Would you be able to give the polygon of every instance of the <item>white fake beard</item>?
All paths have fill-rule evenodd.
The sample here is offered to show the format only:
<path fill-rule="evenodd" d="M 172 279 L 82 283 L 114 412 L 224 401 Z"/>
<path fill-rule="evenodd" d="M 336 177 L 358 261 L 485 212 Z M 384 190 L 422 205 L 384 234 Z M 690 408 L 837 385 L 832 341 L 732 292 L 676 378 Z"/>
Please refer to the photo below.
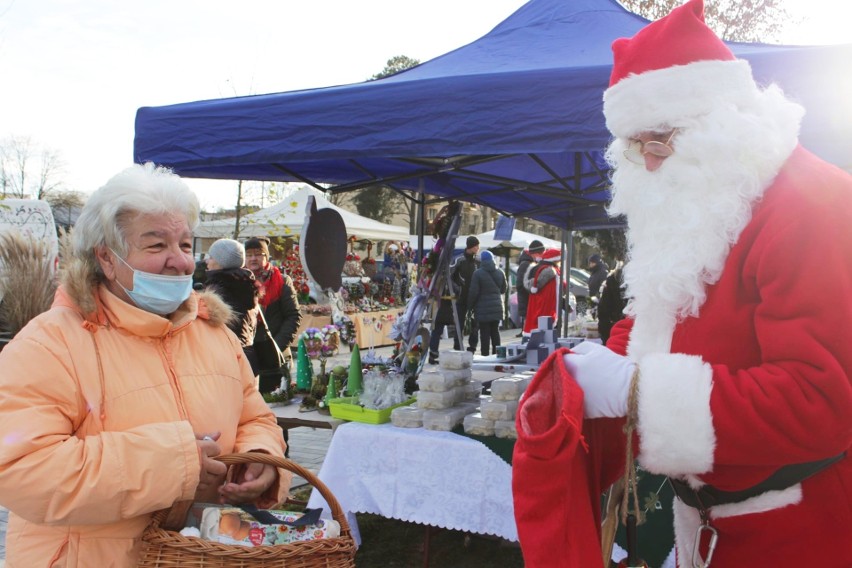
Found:
<path fill-rule="evenodd" d="M 666 338 L 648 339 L 635 355 L 653 351 L 668 351 L 673 327 L 678 320 L 697 315 L 706 298 L 705 287 L 718 281 L 731 247 L 751 218 L 752 209 L 795 147 L 802 108 L 785 100 L 779 90 L 771 88 L 760 96 L 762 108 L 748 115 L 741 110 L 725 109 L 675 125 L 679 128 L 672 141 L 674 152 L 655 173 L 630 162 L 624 157 L 625 139 L 614 139 L 607 151 L 607 159 L 614 168 L 612 177 L 613 197 L 609 210 L 610 215 L 626 215 L 628 222 L 628 262 L 623 270 L 629 303 L 626 312 L 637 319 L 637 329 L 647 330 L 649 335 L 669 334 Z M 639 325 L 644 316 L 647 325 Z"/>

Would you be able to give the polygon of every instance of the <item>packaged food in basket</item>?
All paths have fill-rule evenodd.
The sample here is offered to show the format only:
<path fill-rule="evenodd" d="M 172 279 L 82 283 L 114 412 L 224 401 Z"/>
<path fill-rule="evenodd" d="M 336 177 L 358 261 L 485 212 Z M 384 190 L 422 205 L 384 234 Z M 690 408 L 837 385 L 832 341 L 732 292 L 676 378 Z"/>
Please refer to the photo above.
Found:
<path fill-rule="evenodd" d="M 447 380 L 453 383 L 454 386 L 462 385 L 468 383 L 472 377 L 472 371 L 470 368 L 458 369 L 442 369 L 440 371 Z"/>
<path fill-rule="evenodd" d="M 447 350 L 439 353 L 440 369 L 461 369 L 468 368 L 472 365 L 473 359 L 473 353 L 468 351 Z"/>
<path fill-rule="evenodd" d="M 249 513 L 239 508 L 212 504 L 194 504 L 187 521 L 188 527 L 197 525 L 201 538 L 223 544 L 246 546 L 278 545 L 324 538 L 337 538 L 340 534 L 340 527 L 337 521 L 316 518 L 306 522 L 302 513 L 289 511 L 265 510 L 260 512 L 270 515 L 268 522 L 261 522 Z"/>
<path fill-rule="evenodd" d="M 455 386 L 456 382 L 454 378 L 447 378 L 444 374 L 434 371 L 422 371 L 416 381 L 421 392 L 444 392 L 450 390 Z"/>
<path fill-rule="evenodd" d="M 521 396 L 530 382 L 524 377 L 515 375 L 510 377 L 504 377 L 496 379 L 491 383 L 491 395 L 493 400 L 498 401 L 504 401 L 519 400 Z"/>
<path fill-rule="evenodd" d="M 514 420 L 516 411 L 518 406 L 518 401 L 497 401 L 493 400 L 487 401 L 483 401 L 480 405 L 482 417 L 492 420 Z"/>
<path fill-rule="evenodd" d="M 450 431 L 455 427 L 461 423 L 467 411 L 465 407 L 455 407 L 439 410 L 428 410 L 423 413 L 423 427 L 429 430 L 446 431 Z"/>
<path fill-rule="evenodd" d="M 481 413 L 477 412 L 465 416 L 463 420 L 463 426 L 465 433 L 473 435 L 486 436 L 493 436 L 495 433 L 495 421 L 486 419 L 482 417 Z"/>
<path fill-rule="evenodd" d="M 517 433 L 515 420 L 498 420 L 494 422 L 494 433 L 496 437 L 501 438 L 517 439 Z"/>
<path fill-rule="evenodd" d="M 415 394 L 418 407 L 426 410 L 439 409 L 446 409 L 452 407 L 455 402 L 455 390 L 450 390 L 443 392 L 434 392 L 420 391 Z"/>
<path fill-rule="evenodd" d="M 413 405 L 411 406 L 404 406 L 396 408 L 391 412 L 391 423 L 395 426 L 399 427 L 414 428 L 422 427 L 423 423 L 423 416 L 424 410 Z"/>
<path fill-rule="evenodd" d="M 294 543 L 321 538 L 335 538 L 340 536 L 340 524 L 333 520 L 320 519 L 318 512 L 315 516 L 300 512 L 269 510 L 257 511 L 258 515 L 263 514 L 262 520 L 258 520 L 250 513 L 239 508 L 208 503 L 195 503 L 190 510 L 186 523 L 187 528 L 198 528 L 200 538 L 213 542 L 243 546 L 257 546 Z"/>

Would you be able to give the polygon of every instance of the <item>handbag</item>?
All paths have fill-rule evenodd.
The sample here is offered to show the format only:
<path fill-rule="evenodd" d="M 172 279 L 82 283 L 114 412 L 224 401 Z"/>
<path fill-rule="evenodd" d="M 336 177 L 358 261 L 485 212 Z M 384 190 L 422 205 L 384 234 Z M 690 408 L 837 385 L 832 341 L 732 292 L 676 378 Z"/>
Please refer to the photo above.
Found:
<path fill-rule="evenodd" d="M 279 371 L 287 365 L 284 356 L 269 330 L 262 309 L 258 309 L 258 318 L 255 338 L 253 344 L 254 351 L 259 363 L 260 372 L 269 371 Z"/>

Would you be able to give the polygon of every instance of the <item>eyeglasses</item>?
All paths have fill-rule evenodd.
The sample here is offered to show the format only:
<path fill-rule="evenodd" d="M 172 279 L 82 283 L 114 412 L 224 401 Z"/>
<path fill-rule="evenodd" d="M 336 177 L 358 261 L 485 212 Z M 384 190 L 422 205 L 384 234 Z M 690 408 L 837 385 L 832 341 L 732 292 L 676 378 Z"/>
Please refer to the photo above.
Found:
<path fill-rule="evenodd" d="M 673 137 L 678 131 L 678 128 L 673 129 L 665 142 L 653 140 L 645 142 L 632 138 L 628 139 L 628 147 L 623 153 L 626 159 L 631 162 L 640 165 L 645 165 L 644 157 L 647 153 L 660 158 L 666 158 L 672 155 L 674 151 L 670 144 Z"/>
<path fill-rule="evenodd" d="M 259 258 L 261 259 L 266 258 L 267 255 L 263 253 L 246 253 L 246 258 L 249 259 L 255 258 Z"/>

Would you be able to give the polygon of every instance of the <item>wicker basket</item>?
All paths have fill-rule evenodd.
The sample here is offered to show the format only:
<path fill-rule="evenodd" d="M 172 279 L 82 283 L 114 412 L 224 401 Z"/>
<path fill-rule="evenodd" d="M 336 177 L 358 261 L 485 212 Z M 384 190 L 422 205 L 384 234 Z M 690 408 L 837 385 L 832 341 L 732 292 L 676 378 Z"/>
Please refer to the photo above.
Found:
<path fill-rule="evenodd" d="M 322 494 L 331 509 L 332 516 L 340 525 L 340 536 L 286 544 L 251 547 L 223 544 L 193 537 L 186 537 L 177 532 L 166 530 L 160 527 L 170 510 L 157 511 L 142 536 L 143 546 L 138 567 L 143 568 L 351 568 L 355 566 L 354 560 L 356 549 L 345 514 L 329 489 L 311 472 L 291 461 L 261 453 L 245 453 L 221 456 L 217 459 L 228 465 L 258 462 L 268 464 L 293 472 L 305 479 Z"/>

